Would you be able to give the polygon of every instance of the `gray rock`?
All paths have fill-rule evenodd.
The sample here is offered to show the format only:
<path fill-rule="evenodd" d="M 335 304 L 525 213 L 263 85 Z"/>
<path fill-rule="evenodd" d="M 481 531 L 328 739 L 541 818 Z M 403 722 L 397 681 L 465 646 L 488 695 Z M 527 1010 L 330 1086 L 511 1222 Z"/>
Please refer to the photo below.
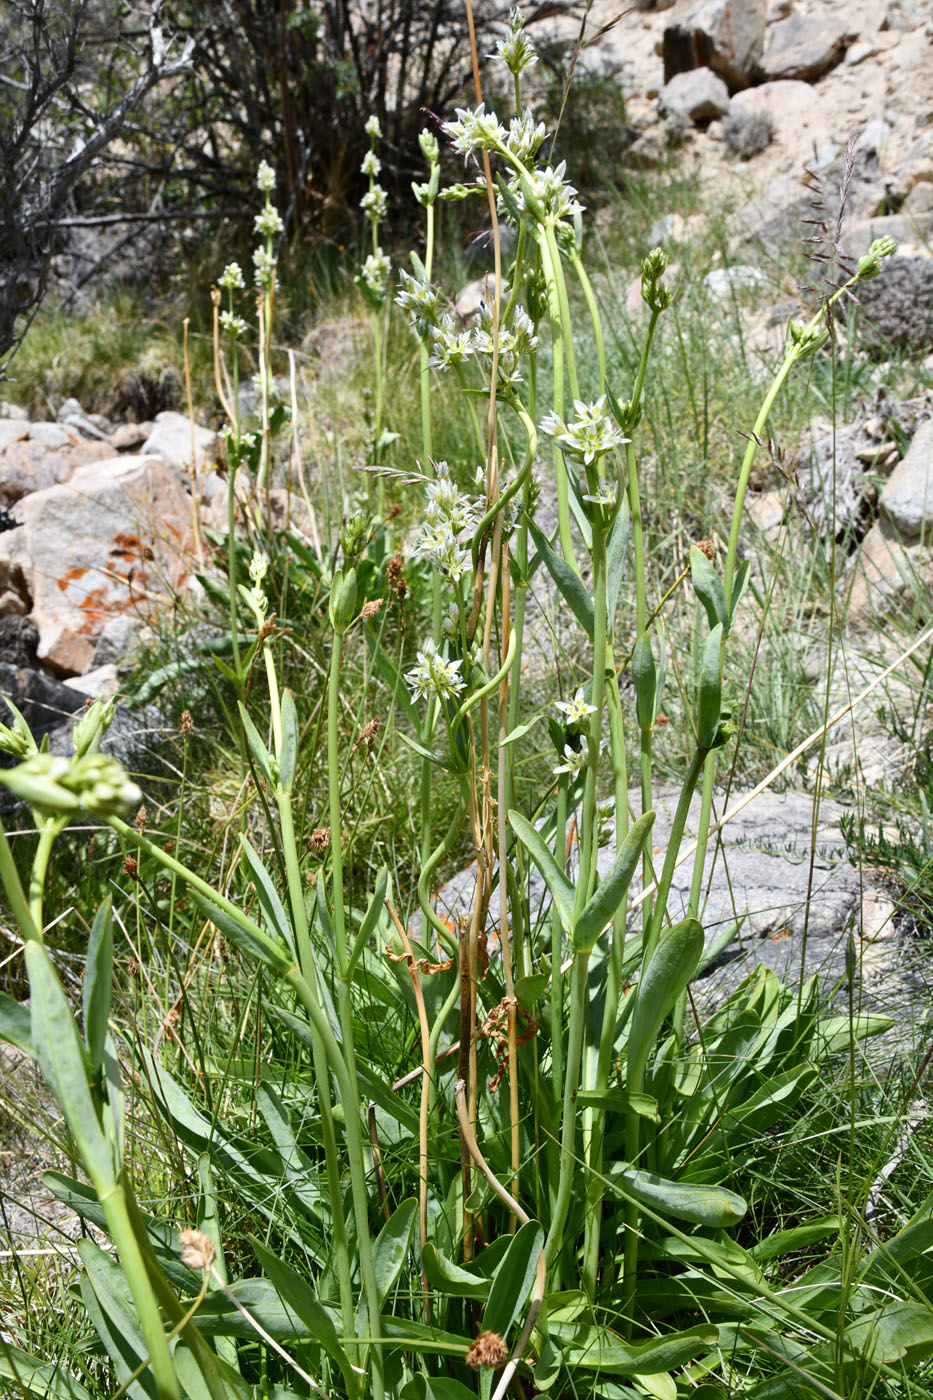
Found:
<path fill-rule="evenodd" d="M 860 875 L 850 863 L 840 824 L 844 809 L 834 801 L 822 800 L 811 865 L 811 830 L 815 799 L 809 794 L 764 792 L 723 829 L 721 846 L 712 838 L 706 859 L 701 916 L 709 945 L 734 923 L 738 925 L 736 936 L 716 964 L 735 963 L 731 976 L 744 975 L 747 966 L 765 962 L 785 977 L 796 978 L 803 957 L 807 972 L 819 971 L 832 980 L 842 977 L 845 967 L 846 926 L 860 911 Z M 657 818 L 651 840 L 656 872 L 661 870 L 679 790 L 665 786 L 654 793 Z M 459 873 L 439 891 L 438 910 L 451 918 L 470 909 L 475 885 L 475 868 Z M 673 921 L 685 915 L 692 877 L 692 860 L 688 860 L 675 872 L 668 909 Z M 531 908 L 537 913 L 547 907 L 549 896 L 535 869 L 531 871 Z M 599 869 L 604 875 L 611 866 L 615 853 L 611 844 L 599 852 Z M 699 811 L 699 798 L 692 804 L 685 841 L 695 835 Z M 489 926 L 498 924 L 498 901 L 493 897 Z M 632 793 L 633 809 L 640 810 L 640 798 Z M 717 971 L 717 980 L 728 981 L 728 975 Z M 715 810 L 723 811 L 719 798 Z"/>
<path fill-rule="evenodd" d="M 27 723 L 38 738 L 60 726 L 65 718 L 79 712 L 84 706 L 86 697 L 43 672 L 10 664 L 0 661 L 0 695 L 9 697 L 21 711 Z M 6 705 L 0 705 L 0 719 L 5 724 L 10 716 Z"/>
<path fill-rule="evenodd" d="M 701 68 L 677 74 L 663 87 L 658 98 L 659 111 L 664 115 L 675 113 L 686 117 L 695 122 L 713 118 L 726 112 L 729 104 L 729 93 L 725 82 L 709 68 Z"/>
<path fill-rule="evenodd" d="M 31 423 L 28 434 L 29 440 L 51 448 L 61 448 L 68 447 L 77 440 L 75 434 L 69 431 L 57 423 L 42 421 Z"/>
<path fill-rule="evenodd" d="M 933 513 L 933 418 L 919 426 L 904 457 L 895 468 L 881 493 L 879 505 L 882 510 L 902 536 L 914 538 L 928 532 Z"/>
<path fill-rule="evenodd" d="M 713 268 L 704 278 L 704 282 L 711 295 L 717 300 L 727 300 L 739 293 L 754 291 L 764 285 L 767 280 L 765 273 L 758 267 L 739 264 L 734 264 L 729 266 Z"/>
<path fill-rule="evenodd" d="M 77 399 L 70 397 L 65 400 L 59 408 L 57 416 L 60 423 L 66 423 L 68 419 L 76 417 L 81 419 L 85 416 L 83 408 Z"/>
<path fill-rule="evenodd" d="M 761 75 L 766 80 L 795 79 L 815 81 L 843 58 L 849 35 L 848 26 L 840 19 L 793 15 L 770 26 L 768 45 L 760 64 Z"/>
<path fill-rule="evenodd" d="M 730 109 L 722 123 L 722 135 L 731 153 L 743 159 L 749 159 L 768 147 L 774 136 L 774 125 L 770 114 L 764 110 L 736 111 Z"/>
<path fill-rule="evenodd" d="M 140 450 L 143 455 L 156 455 L 162 457 L 184 480 L 189 476 L 193 452 L 195 466 L 199 469 L 214 462 L 217 458 L 219 447 L 217 434 L 213 430 L 196 424 L 192 427 L 187 416 L 167 409 L 157 415 L 152 431 Z"/>
<path fill-rule="evenodd" d="M 926 257 L 894 257 L 888 259 L 880 276 L 862 285 L 859 290 L 859 303 L 862 309 L 860 337 L 860 344 L 870 351 L 886 354 L 892 347 L 922 354 L 933 348 L 933 259 Z"/>
<path fill-rule="evenodd" d="M 109 698 L 118 692 L 120 683 L 117 668 L 114 664 L 105 664 L 92 669 L 80 676 L 66 679 L 64 684 L 73 689 L 83 696 L 94 700 Z"/>
<path fill-rule="evenodd" d="M 623 156 L 624 164 L 635 170 L 647 170 L 656 168 L 663 163 L 666 157 L 666 148 L 664 140 L 657 131 L 643 131 L 626 149 Z"/>
<path fill-rule="evenodd" d="M 720 74 L 733 89 L 746 87 L 753 79 L 764 48 L 766 11 L 765 0 L 684 0 L 673 15 L 673 22 L 665 28 L 663 39 L 664 78 L 666 83 L 677 74 L 697 68 L 708 67 Z"/>
<path fill-rule="evenodd" d="M 8 419 L 29 420 L 29 411 L 23 406 L 8 400 L 0 400 L 0 419 Z"/>
<path fill-rule="evenodd" d="M 0 454 L 0 503 L 6 506 L 12 505 L 26 495 L 66 481 L 71 477 L 78 464 L 70 455 L 55 450 L 38 441 L 25 440 L 11 442 Z"/>
<path fill-rule="evenodd" d="M 140 620 L 131 613 L 113 616 L 103 628 L 94 650 L 91 665 L 93 669 L 111 665 L 124 668 L 132 664 L 132 655 L 134 646 L 143 626 Z"/>
<path fill-rule="evenodd" d="M 29 427 L 28 420 L 10 418 L 12 419 L 0 419 L 0 452 L 11 444 L 23 440 L 27 437 Z"/>

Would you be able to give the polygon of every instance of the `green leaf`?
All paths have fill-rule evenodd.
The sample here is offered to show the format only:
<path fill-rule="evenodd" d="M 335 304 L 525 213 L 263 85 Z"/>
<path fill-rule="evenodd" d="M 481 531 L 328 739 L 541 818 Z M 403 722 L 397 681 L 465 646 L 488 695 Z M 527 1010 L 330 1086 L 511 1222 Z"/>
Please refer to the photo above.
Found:
<path fill-rule="evenodd" d="M 630 1027 L 628 1049 L 627 1082 L 629 1090 L 641 1088 L 647 1058 L 665 1019 L 694 974 L 704 945 L 703 928 L 697 920 L 688 918 L 662 934 L 647 967 L 640 978 L 635 991 L 635 1004 Z"/>
<path fill-rule="evenodd" d="M 245 835 L 241 833 L 239 839 L 252 874 L 255 888 L 266 923 L 280 938 L 290 943 L 294 937 L 290 918 L 284 906 L 273 881 L 256 849 Z"/>
<path fill-rule="evenodd" d="M 0 1041 L 5 1041 L 36 1060 L 38 1053 L 32 1037 L 30 1009 L 15 1000 L 5 993 L 0 992 Z"/>
<path fill-rule="evenodd" d="M 375 890 L 363 918 L 349 955 L 346 971 L 343 975 L 346 982 L 350 981 L 358 961 L 385 913 L 385 902 L 388 885 L 388 869 L 383 865 L 377 877 Z"/>
<path fill-rule="evenodd" d="M 519 725 L 506 736 L 498 745 L 500 749 L 504 748 L 516 742 L 531 730 L 540 721 L 543 716 L 539 714 L 530 720 L 524 723 Z"/>
<path fill-rule="evenodd" d="M 657 692 L 657 671 L 649 637 L 645 634 L 639 637 L 633 650 L 631 668 L 636 700 L 636 717 L 639 730 L 648 731 L 652 729 L 655 719 Z"/>
<path fill-rule="evenodd" d="M 709 634 L 704 645 L 698 687 L 697 712 L 697 741 L 701 748 L 709 749 L 715 747 L 721 714 L 722 641 L 723 633 L 722 624 L 717 624 Z"/>
<path fill-rule="evenodd" d="M 547 986 L 550 979 L 548 973 L 533 973 L 518 978 L 515 983 L 515 991 L 517 999 L 524 1010 L 530 1012 L 533 1008 L 535 1003 Z"/>
<path fill-rule="evenodd" d="M 718 1328 L 702 1324 L 695 1327 L 654 1339 L 639 1345 L 629 1345 L 602 1329 L 597 1333 L 593 1343 L 585 1347 L 567 1349 L 566 1358 L 567 1366 L 603 1370 L 625 1375 L 649 1375 L 683 1366 L 715 1345 L 718 1338 Z"/>
<path fill-rule="evenodd" d="M 611 634 L 618 604 L 619 595 L 627 561 L 630 532 L 630 509 L 627 495 L 623 495 L 619 511 L 611 531 L 607 547 L 606 569 L 607 581 L 607 603 L 608 625 Z"/>
<path fill-rule="evenodd" d="M 725 628 L 728 624 L 728 615 L 723 586 L 711 562 L 700 549 L 693 544 L 690 549 L 690 560 L 692 581 L 695 593 L 705 608 L 711 630 L 719 623 Z"/>
<path fill-rule="evenodd" d="M 819 1023 L 816 1034 L 821 1054 L 832 1055 L 839 1053 L 848 1047 L 850 1034 L 850 1019 L 848 1015 L 827 1017 Z M 892 1018 L 880 1014 L 860 1013 L 852 1018 L 852 1033 L 856 1041 L 884 1033 L 896 1023 Z"/>
<path fill-rule="evenodd" d="M 737 566 L 733 579 L 729 621 L 730 630 L 734 625 L 739 603 L 743 594 L 748 581 L 750 570 L 750 560 L 745 559 Z"/>
<path fill-rule="evenodd" d="M 279 760 L 279 780 L 282 791 L 291 792 L 297 767 L 299 740 L 299 727 L 294 698 L 291 691 L 286 688 L 281 696 L 281 713 L 282 745 Z"/>
<path fill-rule="evenodd" d="M 484 1328 L 496 1333 L 505 1339 L 511 1326 L 524 1309 L 533 1283 L 544 1241 L 544 1233 L 538 1222 L 530 1221 L 520 1227 L 512 1238 L 493 1279 L 483 1317 Z"/>
<path fill-rule="evenodd" d="M 263 776 L 271 788 L 275 786 L 275 780 L 273 776 L 273 764 L 271 756 L 265 744 L 242 702 L 238 700 L 238 708 L 242 725 L 250 748 Z"/>
<path fill-rule="evenodd" d="M 657 1100 L 649 1094 L 638 1092 L 625 1092 L 617 1090 L 601 1091 L 602 1090 L 578 1091 L 576 1102 L 579 1107 L 600 1107 L 619 1114 L 632 1113 L 645 1118 L 660 1125 L 661 1120 Z"/>
<path fill-rule="evenodd" d="M 236 918 L 196 890 L 192 890 L 191 894 L 202 914 L 214 924 L 222 934 L 243 951 L 279 973 L 289 970 L 293 966 L 294 960 L 288 949 L 267 935 L 246 914 Z"/>
<path fill-rule="evenodd" d="M 280 1297 L 298 1316 L 312 1337 L 338 1366 L 349 1390 L 356 1389 L 351 1363 L 339 1339 L 336 1326 L 330 1314 L 320 1302 L 308 1282 L 256 1238 L 247 1236 L 259 1263 Z"/>
<path fill-rule="evenodd" d="M 509 825 L 528 852 L 544 879 L 557 909 L 565 931 L 570 933 L 573 927 L 573 914 L 574 892 L 573 887 L 558 865 L 554 857 L 533 824 L 519 812 L 510 809 L 508 816 Z"/>
<path fill-rule="evenodd" d="M 486 1299 L 490 1290 L 490 1279 L 481 1278 L 450 1260 L 438 1250 L 432 1242 L 428 1241 L 422 1253 L 422 1261 L 427 1279 L 431 1287 L 444 1294 L 475 1299 Z"/>
<path fill-rule="evenodd" d="M 382 1228 L 373 1245 L 372 1254 L 380 1309 L 396 1284 L 410 1248 L 413 1230 L 418 1210 L 417 1198 L 410 1198 L 402 1202 Z"/>
<path fill-rule="evenodd" d="M 6 1341 L 0 1348 L 0 1382 L 9 1382 L 12 1388 L 9 1393 L 33 1397 L 37 1400 L 90 1400 L 89 1392 L 81 1383 L 59 1368 L 58 1364 L 40 1360 Z"/>
<path fill-rule="evenodd" d="M 538 550 L 560 593 L 591 640 L 594 635 L 594 608 L 593 601 L 579 574 L 561 556 L 556 553 L 541 530 L 531 517 L 526 514 L 525 518 Z"/>
<path fill-rule="evenodd" d="M 796 1253 L 821 1239 L 838 1234 L 841 1227 L 840 1216 L 829 1215 L 792 1228 L 774 1233 L 750 1247 L 749 1254 L 759 1264 L 767 1263 L 774 1259 L 786 1254 Z"/>
<path fill-rule="evenodd" d="M 81 1277 L 81 1291 L 84 1304 L 114 1366 L 118 1381 L 123 1385 L 147 1356 L 147 1350 L 138 1323 L 124 1275 L 119 1265 L 90 1240 L 80 1239 L 77 1246 L 84 1268 Z M 135 1400 L 161 1400 L 151 1369 L 146 1366 L 136 1380 L 129 1384 L 127 1394 Z"/>
<path fill-rule="evenodd" d="M 610 923 L 626 896 L 644 846 L 655 820 L 655 811 L 649 811 L 636 821 L 630 829 L 610 871 L 597 887 L 576 921 L 573 931 L 573 944 L 576 951 L 590 951 L 603 929 Z"/>
<path fill-rule="evenodd" d="M 873 1364 L 904 1362 L 913 1365 L 933 1354 L 933 1308 L 918 1303 L 904 1302 L 887 1303 L 869 1315 L 861 1318 L 846 1327 L 845 1338 Z"/>
<path fill-rule="evenodd" d="M 733 1225 L 745 1215 L 747 1206 L 743 1198 L 722 1187 L 671 1181 L 646 1171 L 618 1165 L 611 1173 L 612 1183 L 620 1189 L 620 1193 L 667 1217 L 718 1228 L 725 1228 Z"/>
<path fill-rule="evenodd" d="M 111 900 L 109 896 L 99 906 L 91 927 L 82 993 L 82 1002 L 84 1021 L 84 1039 L 94 1072 L 98 1075 L 102 1069 L 112 991 L 113 945 Z"/>
<path fill-rule="evenodd" d="M 86 1064 L 73 1013 L 44 947 L 30 940 L 25 947 L 25 957 L 30 986 L 32 1039 L 37 1049 L 37 1059 L 78 1147 L 85 1168 L 99 1192 L 110 1190 L 114 1184 L 114 1170 L 110 1147 L 99 1125 L 89 1089 Z"/>

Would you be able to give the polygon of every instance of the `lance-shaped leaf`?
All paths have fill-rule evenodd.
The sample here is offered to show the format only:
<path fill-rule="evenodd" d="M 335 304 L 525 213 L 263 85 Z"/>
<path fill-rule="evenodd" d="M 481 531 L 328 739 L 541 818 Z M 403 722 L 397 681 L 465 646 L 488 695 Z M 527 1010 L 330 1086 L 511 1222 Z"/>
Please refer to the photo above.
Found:
<path fill-rule="evenodd" d="M 275 780 L 273 774 L 273 762 L 267 748 L 256 727 L 242 702 L 238 702 L 240 717 L 249 746 L 264 778 L 271 788 L 275 786 Z"/>
<path fill-rule="evenodd" d="M 30 1009 L 16 1001 L 5 993 L 0 992 L 0 1040 L 12 1045 L 33 1059 L 37 1058 L 37 1049 L 32 1037 Z"/>
<path fill-rule="evenodd" d="M 701 748 L 709 749 L 716 745 L 721 712 L 722 641 L 723 629 L 722 624 L 717 624 L 709 634 L 704 645 L 699 678 L 697 706 L 697 741 Z"/>
<path fill-rule="evenodd" d="M 279 758 L 279 773 L 280 785 L 283 791 L 291 792 L 297 768 L 299 740 L 299 727 L 294 698 L 290 690 L 284 689 L 281 700 L 282 748 Z"/>
<path fill-rule="evenodd" d="M 612 1174 L 613 1184 L 628 1198 L 662 1215 L 696 1224 L 725 1229 L 744 1217 L 748 1206 L 742 1197 L 726 1188 L 710 1185 L 675 1182 L 645 1171 L 628 1167 L 617 1167 Z"/>
<path fill-rule="evenodd" d="M 494 1276 L 483 1318 L 483 1327 L 505 1338 L 514 1321 L 522 1312 L 529 1296 L 544 1243 L 544 1233 L 538 1222 L 530 1221 L 520 1227 L 511 1240 L 504 1256 Z"/>
<path fill-rule="evenodd" d="M 571 1349 L 565 1354 L 568 1366 L 602 1370 L 624 1375 L 650 1375 L 680 1367 L 707 1351 L 716 1343 L 719 1334 L 717 1327 L 703 1324 L 686 1330 L 668 1334 L 638 1345 L 628 1345 L 618 1338 L 601 1331 L 591 1344 Z"/>
<path fill-rule="evenodd" d="M 410 1247 L 419 1204 L 415 1197 L 402 1202 L 382 1228 L 373 1245 L 372 1258 L 380 1307 L 384 1304 L 389 1294 L 396 1285 Z"/>
<path fill-rule="evenodd" d="M 725 628 L 729 621 L 723 586 L 711 562 L 696 545 L 690 547 L 690 561 L 692 581 L 695 593 L 705 608 L 711 629 L 721 623 Z"/>
<path fill-rule="evenodd" d="M 432 1288 L 447 1295 L 465 1297 L 473 1299 L 486 1299 L 490 1290 L 490 1279 L 481 1278 L 449 1259 L 439 1251 L 432 1242 L 427 1241 L 422 1252 L 422 1261 L 427 1279 Z"/>
<path fill-rule="evenodd" d="M 526 515 L 528 526 L 538 550 L 560 593 L 591 640 L 594 635 L 594 608 L 593 601 L 579 574 L 559 555 L 555 552 L 544 534 L 531 517 Z"/>
<path fill-rule="evenodd" d="M 98 909 L 91 927 L 82 993 L 85 1044 L 95 1073 L 99 1073 L 103 1064 L 112 989 L 113 943 L 111 909 L 111 901 L 108 896 Z"/>
<path fill-rule="evenodd" d="M 343 979 L 350 982 L 358 961 L 385 913 L 385 902 L 388 885 L 388 869 L 384 866 L 380 869 L 376 882 L 376 886 L 351 949 Z"/>
<path fill-rule="evenodd" d="M 528 852 L 543 877 L 557 909 L 565 931 L 571 933 L 573 926 L 573 913 L 574 893 L 573 888 L 539 833 L 531 822 L 519 812 L 511 809 L 508 815 L 509 825 Z"/>
<path fill-rule="evenodd" d="M 576 922 L 573 935 L 574 948 L 578 951 L 588 951 L 594 946 L 599 935 L 612 919 L 626 896 L 644 846 L 655 820 L 655 811 L 648 811 L 631 827 L 611 869 L 591 896 Z"/>
<path fill-rule="evenodd" d="M 234 916 L 204 896 L 199 891 L 193 890 L 192 895 L 201 912 L 219 929 L 222 934 L 243 951 L 278 972 L 287 971 L 293 964 L 294 960 L 288 949 L 266 934 L 246 915 Z"/>
<path fill-rule="evenodd" d="M 333 1318 L 319 1300 L 308 1282 L 257 1239 L 250 1236 L 250 1243 L 262 1268 L 281 1299 L 286 1300 L 289 1308 L 293 1309 L 312 1337 L 338 1366 L 349 1390 L 356 1389 L 351 1362 L 340 1342 Z"/>
<path fill-rule="evenodd" d="M 641 1090 L 647 1058 L 663 1023 L 681 993 L 694 975 L 704 944 L 703 928 L 697 920 L 689 918 L 663 933 L 637 985 L 628 1043 L 627 1080 L 629 1090 Z"/>

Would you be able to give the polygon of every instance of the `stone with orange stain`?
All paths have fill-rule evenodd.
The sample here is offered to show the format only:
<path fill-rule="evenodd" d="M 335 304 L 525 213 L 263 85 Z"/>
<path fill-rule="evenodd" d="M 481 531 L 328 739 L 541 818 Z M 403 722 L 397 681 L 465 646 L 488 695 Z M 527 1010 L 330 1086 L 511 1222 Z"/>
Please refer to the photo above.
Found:
<path fill-rule="evenodd" d="M 187 494 L 170 467 L 160 457 L 123 456 L 78 467 L 69 481 L 28 495 L 16 506 L 20 527 L 0 536 L 0 579 L 19 568 L 32 601 L 32 617 L 39 633 L 38 656 L 62 674 L 81 674 L 90 667 L 97 641 L 109 620 L 122 613 L 146 621 L 160 598 L 163 602 L 184 583 L 189 568 L 190 504 Z"/>

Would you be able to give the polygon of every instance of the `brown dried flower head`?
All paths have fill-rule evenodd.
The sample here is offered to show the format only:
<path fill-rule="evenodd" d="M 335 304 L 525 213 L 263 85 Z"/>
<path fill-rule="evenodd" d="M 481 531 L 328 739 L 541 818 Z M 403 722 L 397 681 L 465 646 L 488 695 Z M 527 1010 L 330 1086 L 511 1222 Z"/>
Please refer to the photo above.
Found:
<path fill-rule="evenodd" d="M 263 642 L 276 631 L 276 614 L 273 613 L 263 622 L 259 632 L 258 641 Z"/>
<path fill-rule="evenodd" d="M 713 562 L 715 558 L 715 546 L 713 541 L 709 539 L 704 539 L 696 542 L 696 546 L 699 551 L 706 556 L 709 561 Z"/>
<path fill-rule="evenodd" d="M 148 813 L 145 805 L 141 805 L 136 813 L 135 824 L 138 830 L 143 831 L 147 825 L 148 819 Z"/>
<path fill-rule="evenodd" d="M 365 603 L 361 611 L 361 618 L 366 619 L 371 618 L 377 615 L 380 611 L 382 607 L 382 599 L 374 599 Z"/>
<path fill-rule="evenodd" d="M 210 1270 L 213 1264 L 216 1252 L 213 1240 L 202 1231 L 195 1229 L 187 1229 L 179 1232 L 179 1241 L 182 1262 L 189 1268 L 206 1272 Z"/>
<path fill-rule="evenodd" d="M 497 1333 L 488 1330 L 480 1333 L 466 1353 L 466 1363 L 474 1369 L 488 1368 L 495 1369 L 504 1365 L 508 1357 L 508 1349 L 502 1337 Z"/>
<path fill-rule="evenodd" d="M 375 743 L 381 730 L 382 722 L 380 716 L 375 716 L 364 724 L 361 728 L 357 739 L 353 747 L 353 753 L 363 746 L 371 755 Z"/>
<path fill-rule="evenodd" d="M 187 708 L 182 711 L 180 722 L 180 732 L 182 737 L 186 737 L 194 727 L 194 721 L 190 712 Z"/>
<path fill-rule="evenodd" d="M 329 849 L 331 844 L 331 833 L 329 827 L 320 827 L 313 830 L 308 840 L 308 849 L 311 854 L 316 855 L 321 855 Z"/>
<path fill-rule="evenodd" d="M 122 867 L 122 872 L 124 876 L 135 881 L 139 879 L 139 872 L 138 863 L 133 856 L 127 855 L 124 859 Z"/>

